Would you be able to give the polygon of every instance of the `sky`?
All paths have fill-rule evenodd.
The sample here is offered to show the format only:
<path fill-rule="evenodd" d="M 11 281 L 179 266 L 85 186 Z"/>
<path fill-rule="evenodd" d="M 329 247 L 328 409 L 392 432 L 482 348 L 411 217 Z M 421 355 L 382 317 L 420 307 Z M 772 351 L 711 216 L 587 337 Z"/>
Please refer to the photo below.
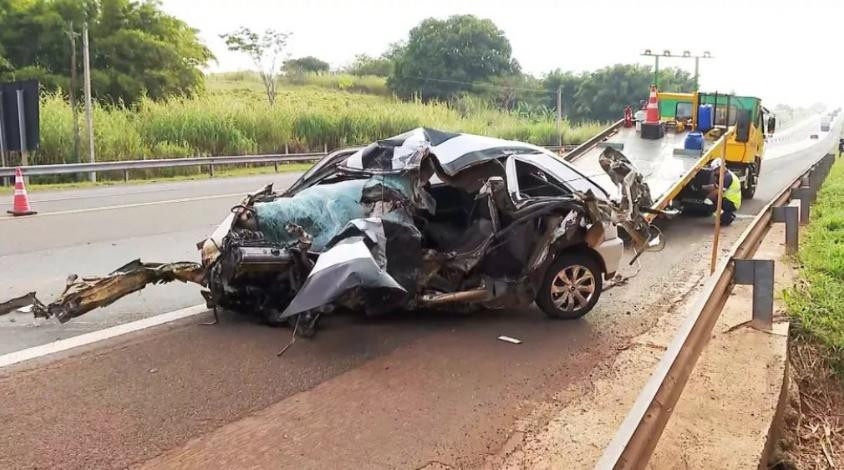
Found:
<path fill-rule="evenodd" d="M 350 64 L 356 54 L 380 55 L 393 42 L 407 39 L 409 30 L 427 17 L 445 18 L 455 14 L 471 14 L 492 20 L 506 35 L 523 70 L 537 76 L 554 69 L 584 71 L 618 63 L 653 64 L 653 59 L 640 56 L 645 49 L 679 54 L 688 49 L 693 55 L 709 50 L 713 59 L 700 61 L 700 90 L 760 96 L 767 106 L 783 103 L 799 107 L 821 102 L 832 108 L 844 102 L 844 53 L 841 40 L 844 33 L 844 2 L 837 0 L 748 0 L 684 2 L 703 5 L 697 10 L 678 2 L 648 2 L 605 0 L 434 0 L 400 1 L 378 0 L 162 0 L 163 9 L 198 29 L 201 38 L 217 58 L 208 71 L 228 71 L 254 68 L 246 56 L 228 51 L 219 35 L 244 26 L 260 31 L 271 28 L 292 33 L 288 47 L 290 57 L 312 55 L 330 63 L 334 69 Z M 659 67 L 674 66 L 693 72 L 693 60 L 662 59 Z"/>

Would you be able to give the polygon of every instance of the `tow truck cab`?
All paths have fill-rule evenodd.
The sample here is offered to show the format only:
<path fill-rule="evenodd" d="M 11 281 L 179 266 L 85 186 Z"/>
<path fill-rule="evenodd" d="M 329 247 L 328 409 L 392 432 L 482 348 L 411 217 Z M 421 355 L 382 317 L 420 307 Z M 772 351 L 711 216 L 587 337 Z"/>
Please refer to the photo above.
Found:
<path fill-rule="evenodd" d="M 699 129 L 706 134 L 713 137 L 720 135 L 730 127 L 736 126 L 736 132 L 727 142 L 726 155 L 714 155 L 724 158 L 730 170 L 740 178 L 742 186 L 742 198 L 751 199 L 755 193 L 763 157 L 766 131 L 765 123 L 770 127 L 775 126 L 775 118 L 768 116 L 769 112 L 761 105 L 761 100 L 755 97 L 713 93 L 682 93 L 658 92 L 660 116 L 662 121 L 680 128 Z"/>

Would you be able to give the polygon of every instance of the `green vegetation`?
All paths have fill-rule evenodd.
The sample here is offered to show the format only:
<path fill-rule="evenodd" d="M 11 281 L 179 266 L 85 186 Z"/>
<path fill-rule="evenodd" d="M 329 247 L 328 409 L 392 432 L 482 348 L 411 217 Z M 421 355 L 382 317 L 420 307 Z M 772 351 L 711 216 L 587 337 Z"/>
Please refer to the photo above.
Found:
<path fill-rule="evenodd" d="M 343 71 L 352 75 L 366 76 L 369 75 L 381 77 L 387 77 L 392 73 L 393 67 L 393 61 L 388 57 L 384 56 L 375 58 L 365 54 L 358 54 L 351 65 Z"/>
<path fill-rule="evenodd" d="M 208 78 L 208 91 L 200 97 L 181 97 L 155 101 L 144 97 L 134 107 L 94 105 L 96 154 L 99 161 L 183 157 L 199 155 L 230 155 L 283 152 L 286 144 L 290 152 L 315 151 L 371 142 L 420 126 L 491 135 L 551 146 L 557 141 L 554 119 L 550 116 L 526 117 L 498 110 L 481 102 L 465 103 L 459 108 L 440 103 L 405 102 L 392 97 L 353 93 L 310 85 L 285 85 L 279 88 L 276 105 L 270 107 L 262 95 L 262 84 L 251 74 L 227 74 Z M 35 164 L 72 162 L 73 135 L 71 110 L 66 100 L 58 94 L 46 94 L 42 100 L 42 147 L 30 157 Z M 565 143 L 579 143 L 600 131 L 604 124 L 591 121 L 574 127 L 563 121 Z"/>
<path fill-rule="evenodd" d="M 326 62 L 312 56 L 307 56 L 294 59 L 286 60 L 283 64 L 282 69 L 286 74 L 291 73 L 327 73 L 331 66 Z"/>
<path fill-rule="evenodd" d="M 198 39 L 197 31 L 178 19 L 163 13 L 156 1 L 140 2 L 125 0 L 0 0 L 0 82 L 37 78 L 47 90 L 81 89 L 81 79 L 74 85 L 70 84 L 72 51 L 70 37 L 74 37 L 77 61 L 75 69 L 80 78 L 82 71 L 81 33 L 83 22 L 88 21 L 91 47 L 92 89 L 95 96 L 105 102 L 133 103 L 142 96 L 157 99 L 178 95 L 191 95 L 202 89 L 203 77 L 200 68 L 214 57 Z"/>
<path fill-rule="evenodd" d="M 381 76 L 369 75 L 357 75 L 350 73 L 331 73 L 327 74 L 291 74 L 285 76 L 284 82 L 293 85 L 309 85 L 350 92 L 370 94 L 392 97 L 394 93 L 387 87 L 386 78 Z"/>
<path fill-rule="evenodd" d="M 430 18 L 424 20 L 410 31 L 407 42 L 397 47 L 389 55 L 393 58 L 394 66 L 388 81 L 389 87 L 400 96 L 406 98 L 415 96 L 424 99 L 451 99 L 466 91 L 470 91 L 473 83 L 519 72 L 518 63 L 511 57 L 512 49 L 509 41 L 501 30 L 489 19 L 480 19 L 472 15 L 454 15 L 445 20 Z"/>
<path fill-rule="evenodd" d="M 81 61 L 71 67 L 71 50 L 81 57 L 80 40 L 70 47 L 85 20 L 90 25 L 96 151 L 97 161 L 266 153 L 312 151 L 366 143 L 422 126 L 502 137 L 543 145 L 556 144 L 556 89 L 563 89 L 563 142 L 578 144 L 601 130 L 605 122 L 620 118 L 624 107 L 647 97 L 651 68 L 634 65 L 620 65 L 578 74 L 556 71 L 540 79 L 522 72 L 504 32 L 490 20 L 460 14 L 443 20 L 428 18 L 410 31 L 406 41 L 390 45 L 379 58 L 359 54 L 343 73 L 328 73 L 329 64 L 312 55 L 283 61 L 291 33 L 273 30 L 257 33 L 244 26 L 221 36 L 229 49 L 250 56 L 257 71 L 203 76 L 199 69 L 214 56 L 199 42 L 196 30 L 161 11 L 157 0 L 0 0 L 0 80 L 38 77 L 44 89 L 41 111 L 41 147 L 29 157 L 33 164 L 77 163 L 74 134 L 80 130 L 68 100 L 80 87 L 70 83 L 71 69 L 80 74 Z M 665 68 L 661 80 L 670 89 L 682 91 L 692 84 L 688 74 Z M 162 170 L 154 175 L 183 175 L 195 169 Z M 87 153 L 87 139 L 81 139 L 80 155 Z M 8 163 L 17 163 L 15 154 Z"/>
<path fill-rule="evenodd" d="M 833 364 L 842 380 L 844 380 L 844 163 L 838 159 L 819 194 L 817 203 L 812 207 L 811 222 L 802 238 L 798 258 L 801 264 L 800 280 L 795 287 L 785 292 L 785 297 L 790 313 L 797 320 L 799 333 L 807 335 L 828 349 Z"/>

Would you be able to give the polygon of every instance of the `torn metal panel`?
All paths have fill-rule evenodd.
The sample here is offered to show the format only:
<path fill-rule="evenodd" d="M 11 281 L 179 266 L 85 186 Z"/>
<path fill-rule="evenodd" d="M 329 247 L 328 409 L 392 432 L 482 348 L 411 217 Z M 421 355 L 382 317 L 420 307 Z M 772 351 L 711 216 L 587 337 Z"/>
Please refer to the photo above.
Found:
<path fill-rule="evenodd" d="M 654 204 L 649 187 L 642 176 L 624 154 L 611 147 L 607 147 L 601 154 L 599 160 L 601 166 L 618 189 L 621 199 L 614 208 L 614 222 L 622 226 L 631 236 L 638 252 L 646 247 L 650 237 L 650 225 L 644 216 L 644 212 L 649 212 Z"/>
<path fill-rule="evenodd" d="M 353 289 L 367 290 L 367 303 L 376 306 L 381 302 L 392 303 L 398 298 L 402 298 L 407 293 L 375 260 L 363 235 L 342 240 L 324 252 L 318 259 L 301 289 L 278 318 L 280 320 L 324 306 Z"/>
<path fill-rule="evenodd" d="M 36 317 L 55 318 L 63 323 L 93 309 L 109 305 L 120 298 L 142 289 L 149 283 L 166 283 L 176 280 L 205 285 L 203 268 L 197 263 L 189 262 L 163 263 L 143 263 L 139 260 L 135 260 L 102 277 L 82 278 L 72 274 L 68 279 L 67 286 L 59 299 L 45 306 L 39 302 L 34 303 L 33 313 Z"/>
<path fill-rule="evenodd" d="M 20 308 L 37 304 L 35 303 L 40 303 L 36 297 L 36 292 L 30 292 L 22 296 L 0 303 L 0 315 L 4 315 L 12 312 Z"/>

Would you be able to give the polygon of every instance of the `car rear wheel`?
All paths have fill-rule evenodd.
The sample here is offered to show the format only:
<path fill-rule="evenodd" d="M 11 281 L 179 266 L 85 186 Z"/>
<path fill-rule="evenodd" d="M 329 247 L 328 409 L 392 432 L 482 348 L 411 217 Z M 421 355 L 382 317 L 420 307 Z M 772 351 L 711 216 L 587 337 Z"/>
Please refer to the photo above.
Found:
<path fill-rule="evenodd" d="M 590 311 L 598 301 L 602 291 L 602 271 L 598 262 L 587 253 L 562 253 L 548 268 L 536 297 L 537 304 L 545 314 L 552 318 L 573 319 L 581 317 Z"/>

